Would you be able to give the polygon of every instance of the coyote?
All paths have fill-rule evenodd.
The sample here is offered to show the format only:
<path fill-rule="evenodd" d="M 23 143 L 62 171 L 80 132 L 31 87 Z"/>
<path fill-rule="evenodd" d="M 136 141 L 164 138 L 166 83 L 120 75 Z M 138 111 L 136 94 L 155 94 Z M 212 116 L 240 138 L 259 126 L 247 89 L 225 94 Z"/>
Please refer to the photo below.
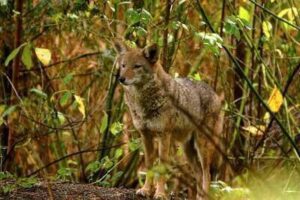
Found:
<path fill-rule="evenodd" d="M 221 112 L 222 102 L 222 98 L 217 95 L 210 86 L 203 82 L 195 82 L 185 78 L 173 78 L 165 72 L 159 61 L 159 52 L 158 45 L 154 44 L 143 49 L 135 48 L 130 48 L 124 43 L 120 41 L 115 41 L 114 45 L 118 55 L 116 59 L 118 66 L 119 80 L 124 89 L 125 101 L 130 111 L 135 128 L 140 132 L 144 147 L 146 168 L 150 169 L 157 158 L 157 154 L 154 147 L 154 139 L 158 139 L 158 154 L 159 162 L 163 163 L 167 163 L 169 159 L 170 144 L 176 141 L 183 145 L 184 152 L 188 162 L 192 169 L 197 183 L 197 199 L 207 199 L 211 176 L 210 171 L 211 164 L 217 154 L 216 147 L 219 143 L 220 136 L 222 131 L 223 121 L 223 116 Z M 166 199 L 167 195 L 165 191 L 165 177 L 161 175 L 156 182 L 156 190 L 154 196 L 155 199 Z M 147 176 L 144 185 L 141 189 L 137 190 L 137 194 L 145 196 L 151 195 L 152 189 L 154 182 L 151 177 Z"/>

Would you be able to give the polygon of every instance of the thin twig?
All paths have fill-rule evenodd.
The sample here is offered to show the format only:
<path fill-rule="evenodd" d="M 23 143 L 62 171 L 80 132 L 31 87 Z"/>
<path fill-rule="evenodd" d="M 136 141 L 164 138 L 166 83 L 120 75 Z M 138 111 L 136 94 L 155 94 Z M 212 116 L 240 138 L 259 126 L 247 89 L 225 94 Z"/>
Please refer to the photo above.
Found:
<path fill-rule="evenodd" d="M 104 148 L 96 149 L 90 149 L 92 148 L 88 149 L 72 153 L 64 156 L 58 159 L 47 164 L 35 171 L 26 176 L 27 177 L 28 177 L 32 176 L 49 167 L 67 158 L 78 155 L 86 153 L 102 151 L 103 149 Z M 126 143 L 122 143 L 108 147 L 106 147 L 106 149 L 110 149 L 119 147 L 125 144 Z"/>
<path fill-rule="evenodd" d="M 97 52 L 92 52 L 83 54 L 75 57 L 59 61 L 48 65 L 43 67 L 45 69 L 61 64 L 71 62 L 73 62 L 79 59 L 81 59 L 87 57 L 101 54 L 101 51 L 95 51 Z M 41 69 L 37 67 L 38 68 L 34 68 L 27 70 L 21 70 L 21 72 L 37 71 Z"/>

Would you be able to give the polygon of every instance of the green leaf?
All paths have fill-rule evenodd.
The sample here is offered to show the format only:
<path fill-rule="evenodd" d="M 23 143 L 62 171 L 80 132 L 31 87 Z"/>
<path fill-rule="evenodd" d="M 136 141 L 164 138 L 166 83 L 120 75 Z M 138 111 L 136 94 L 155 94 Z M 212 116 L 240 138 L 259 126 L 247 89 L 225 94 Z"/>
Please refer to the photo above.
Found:
<path fill-rule="evenodd" d="M 14 105 L 9 107 L 2 113 L 2 118 L 3 118 L 9 115 L 15 111 L 17 107 L 18 106 Z"/>
<path fill-rule="evenodd" d="M 95 161 L 90 163 L 89 163 L 85 170 L 91 172 L 92 174 L 98 171 L 101 167 L 101 163 L 99 161 Z"/>
<path fill-rule="evenodd" d="M 119 122 L 115 122 L 111 125 L 110 129 L 110 132 L 114 135 L 116 136 L 118 133 L 122 132 L 123 128 L 123 124 Z"/>
<path fill-rule="evenodd" d="M 140 17 L 139 17 L 142 24 L 146 25 L 149 24 L 152 17 L 151 15 L 147 10 L 143 9 L 142 10 L 140 14 Z"/>
<path fill-rule="evenodd" d="M 139 13 L 135 10 L 131 8 L 127 10 L 125 15 L 128 23 L 131 25 L 132 25 L 140 21 L 140 17 Z"/>
<path fill-rule="evenodd" d="M 103 116 L 101 121 L 100 132 L 103 133 L 104 133 L 107 128 L 108 124 L 108 116 L 106 112 L 104 112 L 104 116 Z"/>
<path fill-rule="evenodd" d="M 25 44 L 26 46 L 26 43 L 25 43 L 21 45 L 12 51 L 6 59 L 5 62 L 5 66 L 8 66 L 9 62 L 14 59 L 20 50 Z"/>
<path fill-rule="evenodd" d="M 108 158 L 110 157 L 106 156 L 100 161 L 103 163 L 102 166 L 104 169 L 108 169 L 112 167 L 114 164 L 112 160 Z"/>
<path fill-rule="evenodd" d="M 23 63 L 28 70 L 32 68 L 33 64 L 32 60 L 31 45 L 28 43 L 24 48 L 22 53 L 22 57 L 21 58 Z"/>
<path fill-rule="evenodd" d="M 199 37 L 203 40 L 204 46 L 205 46 L 210 50 L 216 55 L 219 55 L 220 51 L 220 50 L 222 47 L 223 40 L 218 34 L 214 33 L 210 33 L 200 32 L 201 33 L 196 33 L 195 36 Z"/>
<path fill-rule="evenodd" d="M 140 143 L 138 139 L 134 139 L 129 142 L 129 147 L 130 151 L 134 151 L 140 148 Z"/>
<path fill-rule="evenodd" d="M 39 96 L 45 99 L 47 99 L 48 95 L 41 90 L 36 88 L 32 88 L 31 90 L 30 88 L 30 92 L 34 93 Z"/>
<path fill-rule="evenodd" d="M 69 75 L 68 73 L 66 77 L 64 77 L 63 81 L 66 85 L 67 84 L 73 79 L 73 74 L 69 73 Z"/>
<path fill-rule="evenodd" d="M 201 81 L 201 78 L 199 73 L 195 73 L 194 75 L 190 75 L 189 78 L 193 79 L 191 80 Z"/>
<path fill-rule="evenodd" d="M 119 159 L 123 154 L 123 149 L 119 148 L 117 149 L 116 149 L 114 157 L 117 159 Z"/>
<path fill-rule="evenodd" d="M 63 168 L 65 167 L 61 168 L 57 171 L 57 178 L 60 179 L 66 180 L 71 178 L 72 176 L 72 172 L 73 174 L 74 169 L 70 168 Z"/>
<path fill-rule="evenodd" d="M 65 123 L 66 119 L 63 113 L 59 112 L 57 112 L 57 117 L 59 121 L 59 122 L 61 125 Z"/>
<path fill-rule="evenodd" d="M 226 34 L 235 36 L 239 41 L 240 39 L 240 30 L 237 24 L 236 19 L 233 15 L 232 17 L 227 18 L 225 22 L 224 29 L 224 31 Z"/>
<path fill-rule="evenodd" d="M 146 35 L 147 33 L 147 32 L 144 28 L 140 27 L 135 27 L 136 32 L 137 36 L 141 37 Z"/>
<path fill-rule="evenodd" d="M 239 16 L 240 18 L 246 20 L 244 21 L 250 22 L 250 15 L 248 11 L 248 9 L 247 11 L 244 7 L 240 6 L 239 9 Z"/>
<path fill-rule="evenodd" d="M 64 92 L 60 99 L 60 101 L 59 101 L 61 106 L 65 106 L 68 102 L 68 100 L 72 97 L 72 93 L 69 91 L 65 91 L 67 92 Z"/>

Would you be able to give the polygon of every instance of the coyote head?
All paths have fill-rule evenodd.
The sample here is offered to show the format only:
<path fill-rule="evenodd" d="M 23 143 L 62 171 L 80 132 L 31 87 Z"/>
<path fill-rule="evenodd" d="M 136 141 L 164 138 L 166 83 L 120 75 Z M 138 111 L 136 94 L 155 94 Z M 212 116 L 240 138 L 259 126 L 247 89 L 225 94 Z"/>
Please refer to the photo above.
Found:
<path fill-rule="evenodd" d="M 155 64 L 158 60 L 159 53 L 158 46 L 155 44 L 152 45 L 143 49 L 137 49 L 139 48 L 134 49 L 130 48 L 125 44 L 119 41 L 115 41 L 114 44 L 115 48 L 118 53 L 117 61 L 119 68 L 119 80 L 122 84 L 126 86 L 133 85 L 135 86 L 142 85 L 154 77 Z"/>

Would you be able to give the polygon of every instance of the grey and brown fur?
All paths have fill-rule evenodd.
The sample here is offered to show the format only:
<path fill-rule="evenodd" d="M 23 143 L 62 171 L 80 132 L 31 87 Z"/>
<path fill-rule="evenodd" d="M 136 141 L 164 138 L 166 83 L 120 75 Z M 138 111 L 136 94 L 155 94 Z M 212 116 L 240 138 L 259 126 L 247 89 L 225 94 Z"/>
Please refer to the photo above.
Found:
<path fill-rule="evenodd" d="M 145 155 L 145 162 L 147 169 L 151 168 L 158 156 L 160 162 L 167 163 L 169 159 L 169 153 L 171 142 L 179 142 L 183 145 L 185 154 L 189 163 L 193 170 L 197 183 L 197 199 L 207 199 L 207 193 L 209 189 L 210 179 L 210 166 L 216 155 L 216 146 L 219 142 L 223 124 L 223 117 L 221 113 L 221 106 L 222 98 L 217 95 L 210 86 L 203 82 L 195 82 L 185 78 L 173 78 L 165 72 L 159 62 L 159 51 L 157 45 L 153 45 L 144 49 L 133 49 L 128 47 L 120 41 L 115 41 L 115 47 L 118 53 L 117 61 L 119 68 L 119 79 L 123 86 L 125 93 L 125 100 L 131 114 L 135 128 L 140 132 L 144 147 Z M 160 177 L 156 184 L 156 190 L 153 198 L 166 198 L 165 185 L 165 177 Z M 136 191 L 139 195 L 150 196 L 154 184 L 152 179 L 147 177 L 144 186 L 140 189 Z M 154 143 L 156 137 L 158 141 L 158 154 L 155 152 Z"/>

